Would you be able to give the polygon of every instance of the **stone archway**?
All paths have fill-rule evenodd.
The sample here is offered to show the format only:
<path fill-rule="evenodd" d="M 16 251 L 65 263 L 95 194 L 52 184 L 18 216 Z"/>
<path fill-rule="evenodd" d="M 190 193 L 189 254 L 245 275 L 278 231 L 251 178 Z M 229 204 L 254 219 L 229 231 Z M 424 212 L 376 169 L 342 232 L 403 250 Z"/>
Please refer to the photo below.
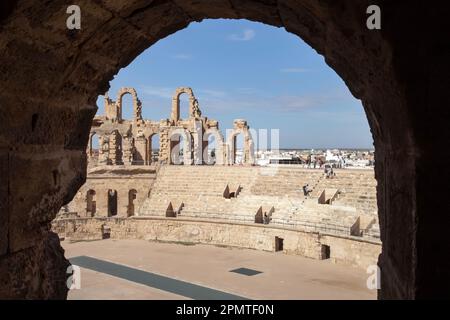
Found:
<path fill-rule="evenodd" d="M 129 94 L 130 94 L 132 98 L 133 108 L 133 121 L 135 121 L 142 120 L 142 116 L 141 111 L 142 107 L 141 102 L 138 97 L 137 94 L 136 90 L 133 88 L 124 87 L 119 90 L 117 97 L 116 104 L 117 104 L 118 116 L 119 120 L 123 119 L 122 118 L 123 106 L 123 99 L 124 95 Z"/>
<path fill-rule="evenodd" d="M 136 204 L 135 206 L 135 201 L 137 197 L 137 190 L 135 189 L 131 189 L 128 193 L 128 198 L 127 213 L 127 217 L 134 216 L 135 214 Z"/>
<path fill-rule="evenodd" d="M 246 152 L 245 145 L 245 134 L 242 132 L 235 132 L 231 137 L 228 144 L 229 148 L 228 163 L 232 165 L 241 165 L 245 163 L 245 156 Z M 238 156 L 237 153 L 240 145 L 243 145 L 240 147 L 242 151 L 241 157 L 238 160 Z"/>
<path fill-rule="evenodd" d="M 170 158 L 170 164 L 179 165 L 191 165 L 193 161 L 192 146 L 192 141 L 193 139 L 191 133 L 186 131 L 184 128 L 176 128 L 170 129 L 169 136 L 170 146 L 169 150 Z"/>
<path fill-rule="evenodd" d="M 149 135 L 148 139 L 148 152 L 147 150 L 148 155 L 147 160 L 148 158 L 148 163 L 149 165 L 156 164 L 158 163 L 160 151 L 160 136 L 159 132 L 157 132 Z M 156 145 L 158 148 L 156 149 Z M 158 151 L 153 152 L 156 150 Z"/>
<path fill-rule="evenodd" d="M 86 196 L 86 205 L 87 203 L 86 210 L 86 217 L 94 217 L 96 213 L 96 191 L 91 189 L 87 191 Z"/>
<path fill-rule="evenodd" d="M 49 224 L 61 206 L 70 201 L 86 178 L 86 149 L 97 96 L 107 91 L 108 83 L 119 69 L 129 64 L 137 55 L 160 39 L 187 26 L 190 22 L 210 18 L 243 18 L 285 28 L 310 44 L 343 79 L 353 94 L 362 100 L 375 142 L 377 191 L 383 253 L 379 261 L 382 271 L 382 287 L 379 298 L 424 298 L 449 296 L 450 271 L 448 255 L 450 245 L 444 236 L 450 226 L 446 201 L 447 183 L 441 179 L 449 171 L 447 161 L 450 151 L 441 147 L 448 145 L 448 107 L 450 99 L 446 92 L 450 70 L 448 38 L 440 33 L 450 29 L 442 6 L 376 0 L 382 11 L 382 30 L 370 31 L 365 26 L 366 9 L 373 1 L 257 0 L 141 1 L 94 2 L 82 0 L 77 2 L 82 9 L 82 30 L 68 31 L 65 24 L 67 3 L 59 1 L 49 3 L 8 1 L 2 2 L 0 13 L 0 85 L 3 89 L 0 93 L 0 181 L 0 298 L 65 298 L 67 291 L 64 279 L 67 264 L 57 238 L 49 230 Z M 61 174 L 58 185 L 52 183 L 52 172 L 57 169 Z M 127 46 L 117 46 L 118 41 L 126 41 Z"/>
<path fill-rule="evenodd" d="M 172 99 L 172 103 L 171 120 L 175 123 L 180 120 L 180 97 L 183 93 L 184 94 L 188 95 L 189 101 L 189 108 L 188 112 L 189 118 L 193 116 L 194 104 L 196 100 L 192 89 L 188 87 L 179 87 L 181 88 L 177 88 Z"/>
<path fill-rule="evenodd" d="M 108 217 L 117 216 L 118 214 L 118 194 L 116 190 L 110 189 L 107 192 L 107 215 Z"/>
<path fill-rule="evenodd" d="M 253 141 L 249 126 L 247 125 L 247 121 L 243 119 L 235 119 L 233 125 L 233 129 L 227 130 L 227 163 L 232 165 L 235 164 L 244 164 L 249 165 L 254 164 L 254 158 Z M 237 151 L 240 146 L 242 152 L 241 158 L 237 162 Z M 238 140 L 241 142 L 238 144 Z M 241 146 L 238 145 L 242 144 Z"/>

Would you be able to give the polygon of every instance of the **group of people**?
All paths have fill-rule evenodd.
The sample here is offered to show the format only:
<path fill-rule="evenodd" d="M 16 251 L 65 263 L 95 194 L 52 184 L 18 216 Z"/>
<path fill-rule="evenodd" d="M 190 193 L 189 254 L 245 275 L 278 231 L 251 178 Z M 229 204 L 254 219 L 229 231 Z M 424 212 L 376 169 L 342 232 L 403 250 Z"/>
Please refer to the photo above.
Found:
<path fill-rule="evenodd" d="M 326 165 L 325 166 L 324 173 L 325 173 L 327 180 L 336 176 L 336 174 L 334 171 L 332 166 Z M 308 185 L 310 184 L 306 184 L 302 187 L 305 198 L 306 197 L 310 195 L 310 193 L 314 190 Z"/>
<path fill-rule="evenodd" d="M 321 168 L 324 163 L 323 159 L 321 158 L 312 158 L 311 154 L 309 154 L 306 160 L 306 164 L 308 168 L 313 168 L 315 169 L 316 167 Z"/>

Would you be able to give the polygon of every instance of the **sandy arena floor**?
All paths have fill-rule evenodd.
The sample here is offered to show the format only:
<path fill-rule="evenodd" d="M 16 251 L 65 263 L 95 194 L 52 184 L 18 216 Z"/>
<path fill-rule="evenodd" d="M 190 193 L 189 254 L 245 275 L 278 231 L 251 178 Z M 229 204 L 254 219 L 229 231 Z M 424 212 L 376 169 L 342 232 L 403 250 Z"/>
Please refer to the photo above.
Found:
<path fill-rule="evenodd" d="M 102 240 L 97 241 L 70 243 L 66 241 L 62 242 L 67 258 L 77 260 L 81 267 L 81 289 L 69 291 L 68 299 L 193 299 L 207 297 L 219 299 L 223 298 L 273 299 L 376 299 L 376 291 L 366 289 L 367 275 L 364 270 L 335 264 L 327 260 L 316 260 L 279 253 L 263 252 L 245 249 L 227 248 L 205 245 L 189 245 L 151 242 L 142 240 Z M 262 272 L 251 276 L 235 273 L 229 271 L 239 268 L 246 268 Z"/>

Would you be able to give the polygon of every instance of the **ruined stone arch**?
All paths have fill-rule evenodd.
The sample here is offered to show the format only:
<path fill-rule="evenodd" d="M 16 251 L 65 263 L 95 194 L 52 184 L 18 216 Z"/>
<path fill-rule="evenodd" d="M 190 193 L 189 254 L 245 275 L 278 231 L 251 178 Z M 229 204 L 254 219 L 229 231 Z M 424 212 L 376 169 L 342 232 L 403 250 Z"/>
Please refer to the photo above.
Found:
<path fill-rule="evenodd" d="M 196 101 L 194 94 L 192 89 L 188 87 L 179 87 L 181 88 L 177 88 L 173 96 L 172 101 L 172 106 L 171 119 L 175 124 L 179 119 L 180 121 L 180 96 L 183 94 L 187 94 L 189 99 L 189 118 L 193 117 L 194 115 L 194 105 Z"/>
<path fill-rule="evenodd" d="M 241 136 L 243 140 L 243 151 L 242 160 L 239 164 L 244 164 L 245 162 L 246 146 L 245 142 L 246 138 L 246 133 L 241 129 L 237 129 L 239 130 L 234 130 L 228 138 L 227 145 L 227 163 L 233 165 L 233 164 L 237 164 L 236 156 L 237 148 L 237 139 L 240 135 Z"/>
<path fill-rule="evenodd" d="M 206 164 L 207 162 L 206 158 L 207 156 L 208 149 L 209 143 L 209 136 L 213 136 L 215 140 L 215 164 L 217 165 L 221 165 L 225 164 L 226 152 L 226 147 L 225 140 L 222 134 L 219 129 L 214 127 L 215 128 L 210 128 L 206 129 L 203 135 L 204 146 L 203 151 L 203 158 Z"/>
<path fill-rule="evenodd" d="M 193 137 L 188 131 L 183 128 L 175 128 L 169 130 L 170 152 L 169 156 L 170 158 L 170 164 L 176 164 L 191 165 L 193 161 L 192 148 L 192 143 Z M 183 153 L 183 157 L 181 158 L 178 157 L 178 153 L 181 149 Z M 181 138 L 177 139 L 177 137 L 178 136 Z"/>
<path fill-rule="evenodd" d="M 148 149 L 147 151 L 148 155 L 147 160 L 148 158 L 148 164 L 155 164 L 158 162 L 161 152 L 161 135 L 159 131 L 157 131 L 149 134 L 147 139 L 148 143 Z M 154 145 L 156 141 L 157 138 L 158 140 L 158 155 L 154 158 L 153 153 Z"/>
<path fill-rule="evenodd" d="M 54 18 L 61 15 L 60 2 L 8 2 L 0 16 L 0 63 L 2 70 L 0 77 L 2 113 L 0 131 L 0 181 L 15 188 L 11 191 L 0 186 L 0 258 L 0 297 L 5 298 L 65 298 L 68 292 L 65 283 L 67 262 L 57 239 L 42 222 L 52 219 L 63 205 L 70 201 L 84 182 L 86 174 L 86 149 L 97 96 L 107 91 L 109 80 L 145 49 L 160 39 L 188 26 L 190 22 L 211 18 L 249 19 L 285 29 L 300 37 L 315 49 L 346 83 L 353 95 L 362 101 L 374 139 L 376 158 L 377 195 L 383 251 L 379 261 L 382 272 L 380 298 L 416 298 L 449 297 L 450 269 L 447 262 L 450 244 L 445 237 L 450 226 L 447 201 L 435 201 L 446 198 L 448 187 L 442 178 L 449 170 L 447 162 L 450 150 L 445 148 L 449 139 L 447 107 L 450 103 L 450 97 L 447 93 L 450 64 L 448 57 L 448 37 L 443 33 L 450 28 L 450 20 L 445 18 L 445 4 L 424 5 L 418 1 L 408 3 L 378 0 L 383 16 L 382 30 L 368 30 L 365 24 L 367 6 L 372 3 L 366 0 L 318 1 L 305 0 L 241 1 L 218 0 L 180 1 L 159 1 L 143 6 L 141 2 L 121 0 L 112 2 L 96 2 L 83 9 L 83 31 L 68 33 L 65 24 Z M 58 190 L 49 191 L 51 172 L 64 163 L 64 177 Z M 33 185 L 12 185 L 16 176 L 27 176 Z M 33 119 L 39 117 L 39 126 L 32 128 Z M 24 276 L 30 266 L 35 276 Z M 118 41 L 126 41 L 127 45 L 117 46 Z"/>
<path fill-rule="evenodd" d="M 242 164 L 250 165 L 254 163 L 254 152 L 253 145 L 254 145 L 252 136 L 246 121 L 243 119 L 235 119 L 234 122 L 234 128 L 231 130 L 227 130 L 227 151 L 226 155 L 227 159 L 227 164 L 236 164 L 236 153 L 237 149 L 236 142 L 237 136 L 242 135 L 243 139 L 243 145 Z"/>
<path fill-rule="evenodd" d="M 94 151 L 93 144 L 94 138 L 96 135 L 100 142 L 100 135 L 95 131 L 91 131 L 89 137 L 89 139 L 87 151 L 88 157 L 93 157 L 94 155 L 93 149 Z"/>
<path fill-rule="evenodd" d="M 133 121 L 143 120 L 142 119 L 142 104 L 137 95 L 137 93 L 135 89 L 130 87 L 122 87 L 119 91 L 118 93 L 116 102 L 120 119 L 122 119 L 122 110 L 123 112 L 122 100 L 124 95 L 129 94 L 132 96 L 133 106 Z"/>

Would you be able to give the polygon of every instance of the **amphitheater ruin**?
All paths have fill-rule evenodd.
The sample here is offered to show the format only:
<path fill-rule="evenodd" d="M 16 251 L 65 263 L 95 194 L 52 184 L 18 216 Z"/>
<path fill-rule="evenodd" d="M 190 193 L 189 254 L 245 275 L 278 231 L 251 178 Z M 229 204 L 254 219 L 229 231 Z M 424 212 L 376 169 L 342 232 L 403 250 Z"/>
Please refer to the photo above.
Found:
<path fill-rule="evenodd" d="M 334 262 L 365 268 L 376 264 L 381 247 L 376 198 L 376 183 L 373 170 L 336 169 L 334 177 L 328 178 L 321 169 L 306 169 L 295 165 L 255 166 L 254 143 L 246 119 L 236 119 L 225 140 L 219 129 L 218 121 L 204 117 L 191 88 L 177 88 L 173 98 L 170 118 L 159 121 L 145 120 L 142 116 L 142 104 L 133 88 L 121 88 L 115 102 L 105 94 L 105 115 L 94 117 L 87 150 L 88 170 L 86 182 L 69 204 L 63 207 L 51 227 L 66 241 L 112 239 L 141 239 L 161 241 L 199 243 L 281 252 L 317 259 L 330 259 Z M 133 120 L 127 120 L 122 117 L 122 97 L 130 93 L 133 101 Z M 189 119 L 180 119 L 180 97 L 183 93 L 189 96 Z M 242 133 L 243 139 L 242 159 L 238 164 L 236 158 L 237 147 L 236 139 Z M 302 188 L 307 183 L 313 190 L 305 197 Z M 211 134 L 215 140 L 213 155 L 208 144 Z M 155 148 L 155 140 L 159 135 L 159 149 Z M 98 136 L 98 146 L 93 142 Z"/>

